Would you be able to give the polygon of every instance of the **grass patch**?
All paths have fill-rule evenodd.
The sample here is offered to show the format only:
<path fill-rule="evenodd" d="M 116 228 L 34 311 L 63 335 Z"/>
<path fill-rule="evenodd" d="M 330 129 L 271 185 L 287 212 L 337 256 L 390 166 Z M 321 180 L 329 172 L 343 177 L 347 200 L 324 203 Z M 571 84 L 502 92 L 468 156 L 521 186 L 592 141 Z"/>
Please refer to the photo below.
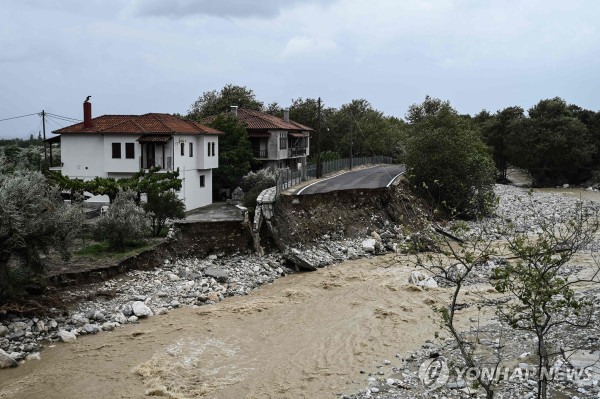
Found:
<path fill-rule="evenodd" d="M 89 257 L 95 260 L 108 259 L 123 259 L 143 251 L 152 247 L 154 243 L 142 241 L 129 241 L 131 242 L 126 242 L 124 248 L 121 250 L 116 251 L 109 248 L 108 242 L 90 244 L 74 252 L 75 255 L 85 257 Z"/>

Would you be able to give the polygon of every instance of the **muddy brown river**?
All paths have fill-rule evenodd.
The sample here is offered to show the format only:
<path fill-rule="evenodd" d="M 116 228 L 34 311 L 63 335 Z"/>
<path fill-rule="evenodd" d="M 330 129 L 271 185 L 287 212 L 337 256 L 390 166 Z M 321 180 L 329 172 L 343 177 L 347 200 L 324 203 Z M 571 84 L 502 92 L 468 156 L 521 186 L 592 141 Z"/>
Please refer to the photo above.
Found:
<path fill-rule="evenodd" d="M 381 364 L 382 359 L 395 360 L 394 355 L 419 348 L 437 329 L 430 315 L 436 291 L 424 292 L 406 283 L 412 267 L 405 262 L 394 262 L 391 255 L 368 260 L 350 261 L 315 272 L 286 276 L 243 297 L 229 298 L 217 304 L 196 308 L 181 308 L 113 331 L 81 337 L 73 344 L 55 343 L 41 353 L 41 360 L 26 362 L 16 369 L 3 370 L 0 374 L 0 398 L 141 398 L 153 395 L 176 398 L 261 398 L 334 397 L 336 393 L 355 392 L 364 388 L 364 382 L 351 383 L 352 378 L 359 379 L 359 371 Z"/>
<path fill-rule="evenodd" d="M 73 344 L 53 343 L 41 353 L 41 360 L 24 362 L 19 368 L 0 371 L 0 398 L 147 398 L 151 395 L 172 398 L 332 398 L 337 394 L 357 392 L 367 386 L 360 370 L 373 371 L 386 358 L 396 363 L 395 353 L 405 355 L 418 348 L 438 330 L 431 305 L 444 299 L 445 291 L 441 289 L 422 291 L 407 283 L 412 268 L 407 260 L 388 256 L 350 261 L 314 272 L 286 276 L 243 297 L 228 298 L 218 304 L 195 308 L 179 308 L 163 316 L 154 316 L 136 325 L 128 325 L 110 332 L 81 337 Z M 546 189 L 544 191 L 599 200 L 600 192 Z M 460 316 L 466 321 L 469 316 L 468 309 Z"/>

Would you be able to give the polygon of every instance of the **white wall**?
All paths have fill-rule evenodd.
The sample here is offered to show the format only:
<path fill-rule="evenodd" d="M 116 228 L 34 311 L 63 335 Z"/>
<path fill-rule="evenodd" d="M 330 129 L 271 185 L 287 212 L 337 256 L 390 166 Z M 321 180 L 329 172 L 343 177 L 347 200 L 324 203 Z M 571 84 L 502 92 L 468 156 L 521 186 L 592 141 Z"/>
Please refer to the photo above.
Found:
<path fill-rule="evenodd" d="M 66 135 L 61 135 L 61 152 L 63 165 L 60 169 L 63 175 L 84 180 L 89 180 L 97 176 L 102 177 L 112 176 L 116 178 L 129 177 L 140 169 L 141 144 L 136 141 L 139 135 Z M 182 135 L 175 135 L 167 147 L 165 158 L 174 155 L 174 168 L 179 168 L 182 181 L 182 188 L 177 194 L 184 201 L 188 211 L 212 203 L 212 168 L 218 167 L 218 136 Z M 133 142 L 135 151 L 133 159 L 125 159 L 125 142 Z M 121 159 L 112 159 L 112 143 L 121 143 Z M 209 142 L 215 142 L 215 156 L 207 157 L 207 147 Z M 158 163 L 162 162 L 162 145 L 158 144 L 156 151 L 156 159 Z M 108 202 L 108 198 L 104 195 L 90 198 L 90 202 Z M 200 187 L 200 175 L 205 175 L 205 187 Z M 185 142 L 185 152 L 181 157 L 180 142 Z M 193 143 L 193 156 L 189 157 L 189 143 Z M 173 155 L 171 142 L 175 150 Z"/>
<path fill-rule="evenodd" d="M 104 147 L 104 138 L 100 135 L 63 134 L 61 137 L 61 161 L 64 165 L 60 169 L 63 175 L 72 178 L 83 179 L 96 176 L 105 177 L 107 176 L 104 166 L 104 159 L 103 155 Z"/>
<path fill-rule="evenodd" d="M 106 134 L 103 136 L 104 140 L 104 168 L 105 172 L 123 172 L 134 173 L 140 170 L 141 144 L 136 140 L 141 136 L 133 134 L 129 135 Z M 134 143 L 134 159 L 126 159 L 125 143 Z M 121 147 L 121 158 L 112 158 L 112 143 L 118 143 Z"/>
<path fill-rule="evenodd" d="M 187 211 L 203 206 L 208 205 L 212 203 L 212 169 L 196 170 L 187 169 L 184 171 L 180 169 L 180 178 L 182 178 L 182 188 L 178 193 L 179 198 L 185 201 Z M 205 186 L 200 188 L 200 176 L 204 174 Z"/>

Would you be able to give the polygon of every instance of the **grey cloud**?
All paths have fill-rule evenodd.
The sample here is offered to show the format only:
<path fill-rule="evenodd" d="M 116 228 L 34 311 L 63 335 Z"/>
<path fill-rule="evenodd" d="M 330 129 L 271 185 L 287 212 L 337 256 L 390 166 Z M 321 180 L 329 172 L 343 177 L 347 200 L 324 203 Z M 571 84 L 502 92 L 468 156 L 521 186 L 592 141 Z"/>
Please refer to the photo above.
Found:
<path fill-rule="evenodd" d="M 175 0 L 171 1 L 157 0 L 134 0 L 133 7 L 133 14 L 141 16 L 158 16 L 176 18 L 180 18 L 195 15 L 203 15 L 227 18 L 245 18 L 249 17 L 262 18 L 273 18 L 278 16 L 284 8 L 289 8 L 299 4 L 315 3 L 326 4 L 331 3 L 336 0 L 288 0 L 284 1 L 278 0 L 260 0 L 256 1 L 244 0 Z"/>

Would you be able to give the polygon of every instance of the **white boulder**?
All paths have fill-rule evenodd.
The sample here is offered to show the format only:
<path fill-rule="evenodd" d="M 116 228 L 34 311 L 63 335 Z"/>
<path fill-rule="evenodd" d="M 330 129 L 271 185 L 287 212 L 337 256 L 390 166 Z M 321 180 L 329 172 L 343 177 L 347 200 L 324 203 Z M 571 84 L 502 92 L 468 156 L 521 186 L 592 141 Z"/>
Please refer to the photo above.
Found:
<path fill-rule="evenodd" d="M 58 335 L 63 342 L 74 342 L 76 339 L 76 335 L 73 333 L 69 331 L 64 330 L 60 330 L 58 333 Z"/>
<path fill-rule="evenodd" d="M 133 314 L 139 318 L 151 316 L 154 315 L 152 311 L 147 305 L 140 301 L 136 301 L 130 306 L 132 306 Z"/>

